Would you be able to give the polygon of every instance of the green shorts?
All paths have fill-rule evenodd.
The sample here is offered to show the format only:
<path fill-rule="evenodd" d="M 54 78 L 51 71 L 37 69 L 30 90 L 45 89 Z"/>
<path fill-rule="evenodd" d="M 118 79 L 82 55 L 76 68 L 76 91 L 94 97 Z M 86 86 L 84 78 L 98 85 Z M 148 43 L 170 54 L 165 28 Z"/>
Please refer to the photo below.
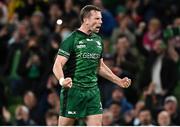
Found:
<path fill-rule="evenodd" d="M 102 114 L 102 106 L 100 96 L 100 92 L 98 87 L 96 86 L 92 88 L 81 88 L 73 87 L 69 89 L 66 89 L 62 88 L 60 96 L 60 116 L 72 118 L 83 118 L 90 115 L 101 114 Z"/>

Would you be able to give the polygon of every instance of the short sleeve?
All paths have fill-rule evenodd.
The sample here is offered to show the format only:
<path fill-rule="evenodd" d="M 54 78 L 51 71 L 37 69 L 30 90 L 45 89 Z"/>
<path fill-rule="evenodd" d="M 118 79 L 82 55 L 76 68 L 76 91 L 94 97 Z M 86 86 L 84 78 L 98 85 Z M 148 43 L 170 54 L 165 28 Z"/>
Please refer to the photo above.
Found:
<path fill-rule="evenodd" d="M 64 40 L 60 45 L 60 47 L 58 51 L 58 55 L 65 56 L 63 57 L 69 58 L 70 55 L 73 49 L 74 38 L 72 34 Z"/>

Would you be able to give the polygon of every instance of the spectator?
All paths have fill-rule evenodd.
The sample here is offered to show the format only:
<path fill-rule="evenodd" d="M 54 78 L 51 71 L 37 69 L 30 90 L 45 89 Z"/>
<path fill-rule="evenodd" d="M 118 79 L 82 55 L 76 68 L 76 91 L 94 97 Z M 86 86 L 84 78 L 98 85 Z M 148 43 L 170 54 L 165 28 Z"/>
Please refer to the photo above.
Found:
<path fill-rule="evenodd" d="M 125 113 L 123 117 L 123 121 L 122 125 L 129 126 L 133 126 L 134 124 L 135 115 L 133 110 L 130 110 L 126 112 Z"/>
<path fill-rule="evenodd" d="M 46 125 L 47 126 L 57 126 L 58 124 L 58 117 L 57 113 L 51 110 L 48 110 L 46 113 L 45 117 Z"/>
<path fill-rule="evenodd" d="M 138 57 L 136 57 L 136 55 L 132 52 L 131 51 L 131 46 L 130 41 L 129 41 L 127 36 L 123 34 L 120 34 L 117 39 L 115 54 L 114 58 L 114 62 L 115 66 L 120 68 L 122 70 L 121 74 L 118 75 L 125 75 L 129 76 L 134 79 L 136 77 L 135 74 L 136 76 L 138 69 L 139 71 Z"/>
<path fill-rule="evenodd" d="M 76 29 L 78 27 L 79 23 L 80 22 L 78 18 L 77 19 L 78 15 L 76 11 L 75 11 L 73 7 L 74 7 L 74 5 L 73 0 L 66 0 L 64 4 L 64 12 L 62 16 L 63 18 L 63 22 L 71 28 Z"/>
<path fill-rule="evenodd" d="M 158 121 L 157 119 L 158 125 L 159 126 L 171 126 L 172 124 L 171 125 L 171 120 L 169 115 L 167 111 L 161 111 L 158 115 Z"/>
<path fill-rule="evenodd" d="M 55 28 L 57 20 L 62 18 L 62 14 L 63 14 L 62 10 L 60 8 L 57 3 L 52 3 L 51 5 L 50 3 L 49 12 L 49 18 L 48 23 L 50 31 L 53 32 L 55 31 Z"/>
<path fill-rule="evenodd" d="M 173 22 L 174 27 L 179 27 L 180 25 L 180 17 L 178 17 L 174 19 L 174 24 Z"/>
<path fill-rule="evenodd" d="M 3 4 L 5 3 L 1 2 L 0 3 L 0 25 L 6 24 L 6 23 L 8 19 L 8 13 L 7 6 Z"/>
<path fill-rule="evenodd" d="M 2 125 L 12 125 L 12 121 L 10 120 L 12 120 L 12 116 L 8 109 L 6 107 L 2 107 L 1 110 L 2 114 L 0 114 L 1 124 Z"/>
<path fill-rule="evenodd" d="M 113 120 L 113 125 L 118 126 L 119 124 L 120 126 L 122 122 L 121 113 L 122 108 L 120 104 L 118 103 L 120 102 L 113 101 L 109 107 L 110 113 L 111 111 L 114 119 Z"/>
<path fill-rule="evenodd" d="M 124 16 L 120 19 L 119 19 L 118 23 L 118 27 L 117 27 L 114 29 L 113 30 L 111 38 L 111 42 L 114 43 L 116 43 L 119 38 L 118 36 L 122 34 L 126 36 L 127 36 L 127 38 L 131 44 L 134 44 L 135 43 L 135 39 L 136 39 L 133 33 L 129 30 L 128 25 L 130 24 L 131 20 L 129 16 L 130 15 L 126 15 Z"/>
<path fill-rule="evenodd" d="M 148 109 L 142 109 L 139 114 L 139 118 L 138 116 L 140 123 L 139 125 L 142 126 L 153 126 L 152 120 L 151 113 Z"/>
<path fill-rule="evenodd" d="M 122 114 L 129 110 L 131 110 L 133 108 L 131 104 L 129 103 L 125 97 L 122 89 L 120 88 L 115 88 L 112 93 L 112 99 L 108 102 L 107 102 L 106 106 L 108 107 L 113 104 L 114 101 L 118 103 L 121 107 L 121 112 Z"/>
<path fill-rule="evenodd" d="M 37 100 L 33 92 L 31 91 L 27 91 L 24 96 L 23 101 L 24 99 L 24 103 L 28 108 L 29 109 L 31 110 L 32 109 L 36 106 L 37 102 Z"/>
<path fill-rule="evenodd" d="M 111 112 L 107 109 L 108 110 L 104 110 L 103 114 L 102 123 L 103 126 L 113 126 L 113 118 L 114 120 L 113 116 L 112 112 Z"/>
<path fill-rule="evenodd" d="M 20 126 L 30 126 L 35 125 L 34 121 L 29 118 L 29 110 L 26 106 L 22 105 L 19 105 L 16 109 L 15 116 L 16 118 L 15 125 Z"/>
<path fill-rule="evenodd" d="M 148 29 L 144 35 L 143 40 L 143 44 L 144 48 L 148 51 L 151 51 L 154 45 L 154 41 L 158 38 L 160 37 L 161 33 L 161 24 L 159 20 L 159 19 L 154 18 L 150 20 L 148 24 L 148 28 L 146 29 Z"/>
<path fill-rule="evenodd" d="M 59 98 L 56 92 L 54 91 L 53 91 L 49 93 L 47 98 L 48 104 L 49 104 L 51 109 L 55 111 L 57 114 L 59 112 L 60 108 L 60 103 Z"/>
<path fill-rule="evenodd" d="M 41 121 L 40 120 L 38 113 L 39 113 L 38 110 L 38 101 L 35 95 L 32 91 L 27 91 L 24 95 L 23 101 L 25 106 L 28 108 L 29 112 L 29 118 L 36 122 L 36 124 L 40 124 Z"/>
<path fill-rule="evenodd" d="M 169 93 L 172 92 L 177 83 L 177 78 L 178 72 L 177 67 L 178 69 L 177 63 L 178 59 L 178 55 L 174 48 L 174 47 L 169 48 L 171 47 L 166 48 L 166 46 L 162 39 L 156 39 L 154 42 L 154 46 L 152 51 L 150 52 L 149 57 L 146 62 L 145 65 L 144 73 L 143 73 L 141 78 L 140 89 L 142 89 L 152 82 L 155 86 L 155 93 L 159 95 L 171 94 Z M 171 55 L 175 53 L 177 54 L 175 55 Z M 146 78 L 144 78 L 144 75 L 146 75 Z"/>
<path fill-rule="evenodd" d="M 141 100 L 139 101 L 135 104 L 134 112 L 133 110 L 134 114 L 134 118 L 133 125 L 137 126 L 137 124 L 138 126 L 140 122 L 138 117 L 141 110 L 145 108 L 145 102 Z"/>
<path fill-rule="evenodd" d="M 44 73 L 46 72 L 46 69 L 48 69 L 49 63 L 45 54 L 46 54 L 40 45 L 37 40 L 37 36 L 32 35 L 29 39 L 25 48 L 25 50 L 21 59 L 19 67 L 20 66 L 21 68 L 19 69 L 19 73 L 22 77 L 24 81 L 24 84 L 27 84 L 23 86 L 25 91 L 28 90 L 32 90 L 38 97 L 42 91 L 42 87 L 40 83 L 43 79 L 44 81 L 43 77 L 48 73 Z M 43 61 L 46 61 L 46 64 L 43 64 Z"/>
<path fill-rule="evenodd" d="M 46 27 L 44 22 L 45 18 L 44 14 L 40 11 L 36 11 L 36 13 L 35 11 L 31 17 L 30 24 L 31 22 L 30 28 L 31 26 L 31 30 L 30 32 L 35 34 L 37 37 L 38 41 L 40 45 L 43 49 L 46 47 L 48 38 L 47 38 L 49 33 L 49 29 Z"/>
<path fill-rule="evenodd" d="M 176 97 L 172 96 L 169 96 L 165 98 L 164 106 L 164 110 L 167 111 L 170 116 L 171 120 L 172 123 L 176 125 L 180 125 L 180 113 L 178 107 L 178 103 Z"/>
<path fill-rule="evenodd" d="M 138 116 L 140 111 L 144 108 L 145 108 L 145 102 L 141 100 L 137 102 L 134 109 L 134 113 L 136 117 Z"/>

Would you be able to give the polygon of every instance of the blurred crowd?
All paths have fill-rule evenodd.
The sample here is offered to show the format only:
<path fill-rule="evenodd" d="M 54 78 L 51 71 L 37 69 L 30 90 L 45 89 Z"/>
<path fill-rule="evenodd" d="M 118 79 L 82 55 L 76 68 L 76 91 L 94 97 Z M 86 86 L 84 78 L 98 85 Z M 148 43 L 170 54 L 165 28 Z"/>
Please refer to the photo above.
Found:
<path fill-rule="evenodd" d="M 120 125 L 127 125 L 131 126 L 135 125 L 160 125 L 164 126 L 173 125 L 180 125 L 180 110 L 179 106 L 180 95 L 179 93 L 180 87 L 180 1 L 178 0 L 85 0 L 1 0 L 0 3 L 0 125 L 53 125 L 57 125 L 60 106 L 59 96 L 61 88 L 57 80 L 52 73 L 52 67 L 59 48 L 60 44 L 69 34 L 80 26 L 79 15 L 80 10 L 84 5 L 91 4 L 95 5 L 102 9 L 103 22 L 101 30 L 99 34 L 102 36 L 104 45 L 104 52 L 103 56 L 105 64 L 117 75 L 121 77 L 127 76 L 132 79 L 132 85 L 127 89 L 121 89 L 111 82 L 99 76 L 98 84 L 101 91 L 102 103 L 104 109 L 103 118 L 103 125 L 107 126 Z M 85 125 L 84 120 L 80 120 L 75 123 L 77 125 Z"/>

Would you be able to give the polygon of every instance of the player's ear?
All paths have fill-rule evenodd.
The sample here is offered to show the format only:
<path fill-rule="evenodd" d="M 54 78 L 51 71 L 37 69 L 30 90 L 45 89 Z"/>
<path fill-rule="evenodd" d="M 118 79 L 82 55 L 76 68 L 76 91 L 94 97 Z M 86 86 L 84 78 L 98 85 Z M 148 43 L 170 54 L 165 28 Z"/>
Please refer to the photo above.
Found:
<path fill-rule="evenodd" d="M 86 25 L 88 25 L 89 24 L 88 19 L 89 18 L 84 18 L 83 20 Z"/>

